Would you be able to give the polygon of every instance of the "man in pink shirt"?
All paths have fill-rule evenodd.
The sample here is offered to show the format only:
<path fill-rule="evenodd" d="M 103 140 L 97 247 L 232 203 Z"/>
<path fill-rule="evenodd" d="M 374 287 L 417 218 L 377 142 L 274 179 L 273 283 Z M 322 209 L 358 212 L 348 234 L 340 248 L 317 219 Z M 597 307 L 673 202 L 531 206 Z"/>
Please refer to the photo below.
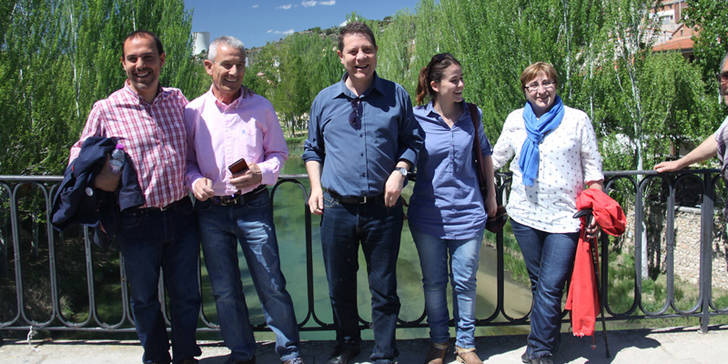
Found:
<path fill-rule="evenodd" d="M 159 86 L 159 74 L 166 58 L 161 41 L 152 32 L 136 31 L 126 37 L 122 44 L 121 63 L 128 77 L 123 88 L 94 104 L 79 141 L 70 149 L 70 162 L 78 157 L 83 141 L 92 136 L 119 138 L 128 156 L 125 161 L 135 167 L 139 184 L 145 200 L 144 205 L 121 211 L 117 241 L 123 257 L 126 276 L 130 284 L 130 296 L 136 331 L 144 350 L 143 363 L 170 363 L 169 341 L 158 295 L 160 268 L 164 273 L 164 283 L 170 298 L 171 337 L 174 363 L 196 363 L 194 357 L 202 354 L 195 340 L 200 303 L 198 279 L 199 248 L 197 227 L 184 177 L 185 155 L 187 147 L 183 113 L 187 100 L 179 89 Z M 118 198 L 119 175 L 112 173 L 108 162 L 94 180 L 95 188 L 116 193 Z"/>
<path fill-rule="evenodd" d="M 245 51 L 242 42 L 233 37 L 223 36 L 213 41 L 204 64 L 207 72 L 212 78 L 211 90 L 186 105 L 184 117 L 188 138 L 186 180 L 197 200 L 196 208 L 205 260 L 215 299 L 222 334 L 225 344 L 231 350 L 230 363 L 255 363 L 255 342 L 242 287 L 237 252 L 237 242 L 241 246 L 260 301 L 263 305 L 266 322 L 276 335 L 276 349 L 283 363 L 292 364 L 303 363 L 299 351 L 299 335 L 291 298 L 285 288 L 285 281 L 280 268 L 279 252 L 272 215 L 272 205 L 266 185 L 274 184 L 288 155 L 287 146 L 274 109 L 269 101 L 258 95 L 247 95 L 242 84 L 245 68 Z M 242 159 L 245 166 L 229 168 Z"/>

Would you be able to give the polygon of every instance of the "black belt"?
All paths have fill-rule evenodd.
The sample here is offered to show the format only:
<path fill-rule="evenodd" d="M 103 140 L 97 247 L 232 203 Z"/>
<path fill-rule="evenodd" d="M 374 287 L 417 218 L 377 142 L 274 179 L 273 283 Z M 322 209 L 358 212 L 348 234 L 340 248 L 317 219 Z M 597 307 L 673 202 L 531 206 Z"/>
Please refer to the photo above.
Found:
<path fill-rule="evenodd" d="M 342 196 L 336 192 L 327 188 L 326 191 L 332 198 L 343 204 L 366 204 L 373 201 L 378 200 L 383 200 L 382 198 L 383 194 L 381 194 L 370 196 Z"/>
<path fill-rule="evenodd" d="M 250 201 L 254 197 L 263 192 L 268 190 L 265 185 L 260 185 L 254 189 L 244 194 L 237 194 L 230 196 L 213 196 L 210 200 L 213 204 L 221 206 L 229 206 L 242 205 Z"/>
<path fill-rule="evenodd" d="M 192 204 L 188 196 L 162 207 L 154 207 L 138 208 L 134 208 L 123 211 L 123 213 L 136 216 L 147 215 L 153 213 L 162 213 L 175 210 L 181 208 L 185 207 L 190 208 Z"/>

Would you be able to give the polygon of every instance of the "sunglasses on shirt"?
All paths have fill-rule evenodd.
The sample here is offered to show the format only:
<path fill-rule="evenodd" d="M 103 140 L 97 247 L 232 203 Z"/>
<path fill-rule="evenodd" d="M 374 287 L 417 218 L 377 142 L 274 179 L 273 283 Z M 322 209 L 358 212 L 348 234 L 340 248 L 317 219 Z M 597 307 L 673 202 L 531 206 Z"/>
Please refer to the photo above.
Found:
<path fill-rule="evenodd" d="M 349 116 L 349 122 L 352 127 L 357 130 L 361 128 L 362 108 L 361 100 L 358 98 L 351 99 L 352 111 Z"/>

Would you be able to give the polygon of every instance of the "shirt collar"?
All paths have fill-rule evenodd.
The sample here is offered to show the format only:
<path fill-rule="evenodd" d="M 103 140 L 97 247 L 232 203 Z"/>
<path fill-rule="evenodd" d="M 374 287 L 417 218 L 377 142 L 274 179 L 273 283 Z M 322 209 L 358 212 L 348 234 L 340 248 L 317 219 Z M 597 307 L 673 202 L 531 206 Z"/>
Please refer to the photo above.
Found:
<path fill-rule="evenodd" d="M 339 92 L 335 93 L 334 98 L 340 97 L 342 95 L 350 99 L 357 98 L 352 91 L 347 88 L 345 82 L 349 75 L 345 72 L 339 82 Z M 373 77 L 372 83 L 370 86 L 360 97 L 363 97 L 375 91 L 379 93 L 379 94 L 383 94 L 383 81 L 378 76 L 375 70 Z"/>
<path fill-rule="evenodd" d="M 124 86 L 122 89 L 127 95 L 138 100 L 141 103 L 147 104 L 153 104 L 159 99 L 166 97 L 170 93 L 164 88 L 158 84 L 158 89 L 154 99 L 151 103 L 149 103 L 142 97 L 133 89 L 131 87 L 128 79 L 124 81 Z"/>
<path fill-rule="evenodd" d="M 235 109 L 240 106 L 243 102 L 243 98 L 242 85 L 240 95 L 229 104 L 226 104 L 221 101 L 214 95 L 212 85 L 211 86 L 207 93 L 208 97 L 220 110 L 225 111 L 229 109 Z"/>
<path fill-rule="evenodd" d="M 423 106 L 425 111 L 425 114 L 429 117 L 434 118 L 432 119 L 437 119 L 438 115 L 440 117 L 442 116 L 434 109 L 434 105 L 431 99 L 427 104 Z M 465 101 L 460 101 L 463 106 L 463 112 L 455 123 L 465 119 L 467 113 L 467 118 L 470 118 L 470 111 Z"/>

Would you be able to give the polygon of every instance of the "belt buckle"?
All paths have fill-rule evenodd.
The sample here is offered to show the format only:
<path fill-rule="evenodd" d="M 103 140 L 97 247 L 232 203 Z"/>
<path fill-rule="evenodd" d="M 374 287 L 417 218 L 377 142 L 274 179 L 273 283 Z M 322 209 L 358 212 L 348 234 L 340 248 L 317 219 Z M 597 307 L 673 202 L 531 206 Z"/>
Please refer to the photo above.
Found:
<path fill-rule="evenodd" d="M 362 197 L 359 202 L 360 206 L 362 204 L 366 204 L 368 200 L 368 195 L 367 197 L 366 195 Z"/>
<path fill-rule="evenodd" d="M 219 199 L 221 207 L 222 206 L 233 206 L 238 204 L 239 203 L 238 198 L 241 196 L 229 195 L 231 196 L 225 195 L 227 196 L 221 196 Z"/>

